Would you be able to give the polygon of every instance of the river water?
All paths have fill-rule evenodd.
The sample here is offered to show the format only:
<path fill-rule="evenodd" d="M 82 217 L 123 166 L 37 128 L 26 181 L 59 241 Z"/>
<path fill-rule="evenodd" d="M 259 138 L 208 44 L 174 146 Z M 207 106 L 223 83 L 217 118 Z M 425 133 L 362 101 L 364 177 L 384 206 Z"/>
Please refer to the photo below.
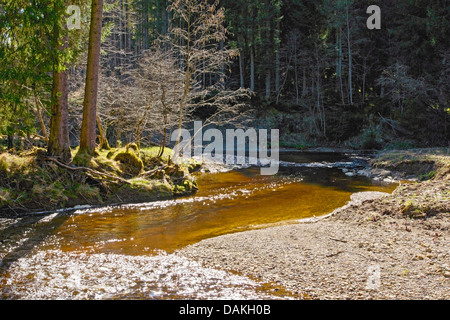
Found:
<path fill-rule="evenodd" d="M 365 177 L 345 175 L 341 168 L 363 166 L 366 159 L 360 156 L 334 153 L 307 153 L 290 151 L 281 153 L 281 165 L 279 173 L 274 176 L 261 176 L 259 168 L 238 168 L 225 172 L 200 174 L 198 178 L 199 190 L 195 195 L 172 200 L 98 208 L 90 208 L 36 215 L 17 219 L 0 219 L 0 298 L 5 299 L 237 299 L 292 298 L 289 294 L 269 284 L 263 284 L 235 273 L 203 267 L 198 263 L 183 256 L 177 250 L 204 239 L 230 233 L 294 222 L 300 219 L 326 214 L 343 205 L 349 200 L 352 193 L 364 191 L 392 192 L 396 185 L 377 184 Z"/>

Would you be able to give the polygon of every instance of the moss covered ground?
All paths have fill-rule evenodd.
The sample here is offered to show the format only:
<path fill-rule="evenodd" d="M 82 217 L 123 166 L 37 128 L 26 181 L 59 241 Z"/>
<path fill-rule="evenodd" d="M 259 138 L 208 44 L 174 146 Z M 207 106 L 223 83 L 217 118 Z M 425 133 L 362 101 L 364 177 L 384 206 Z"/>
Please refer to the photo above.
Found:
<path fill-rule="evenodd" d="M 394 150 L 380 152 L 372 162 L 372 166 L 402 173 L 405 175 L 416 175 L 418 182 L 401 184 L 394 192 L 391 196 L 382 201 L 374 201 L 376 208 L 370 211 L 376 212 L 375 217 L 386 215 L 396 215 L 413 219 L 427 219 L 432 216 L 439 216 L 448 219 L 450 212 L 450 148 L 426 148 L 424 149 Z"/>
<path fill-rule="evenodd" d="M 78 153 L 77 149 L 72 150 L 72 162 L 65 167 L 54 161 L 50 161 L 44 149 L 36 148 L 27 151 L 17 152 L 1 152 L 0 157 L 0 214 L 19 215 L 37 211 L 45 211 L 71 207 L 79 205 L 99 205 L 143 202 L 170 198 L 194 193 L 198 189 L 192 173 L 200 168 L 201 164 L 192 161 L 181 165 L 175 164 L 170 161 L 172 150 L 166 148 L 162 157 L 157 157 L 160 151 L 158 147 L 144 148 L 140 149 L 132 144 L 121 148 L 106 150 L 97 150 L 94 156 Z"/>

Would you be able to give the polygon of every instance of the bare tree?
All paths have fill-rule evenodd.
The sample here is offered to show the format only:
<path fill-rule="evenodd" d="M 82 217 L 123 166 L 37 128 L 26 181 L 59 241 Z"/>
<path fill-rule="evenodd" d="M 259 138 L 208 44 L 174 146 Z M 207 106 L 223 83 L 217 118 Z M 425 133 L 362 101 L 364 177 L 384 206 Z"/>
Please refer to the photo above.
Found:
<path fill-rule="evenodd" d="M 236 116 L 239 104 L 238 100 L 249 93 L 242 89 L 235 91 L 225 90 L 226 71 L 232 59 L 239 55 L 239 50 L 227 49 L 224 45 L 227 35 L 227 31 L 224 25 L 224 9 L 219 7 L 219 1 L 212 2 L 205 0 L 173 0 L 170 9 L 173 19 L 178 22 L 172 24 L 168 34 L 162 41 L 162 48 L 170 48 L 177 56 L 179 65 L 184 74 L 183 85 L 183 93 L 179 99 L 178 112 L 178 128 L 181 129 L 184 119 L 184 114 L 188 114 L 197 108 L 207 106 L 215 106 L 216 111 L 207 119 L 209 123 L 223 120 L 223 115 Z M 205 75 L 214 76 L 216 82 L 208 86 L 201 82 Z M 177 142 L 181 139 L 179 135 Z"/>
<path fill-rule="evenodd" d="M 131 142 L 135 140 L 134 135 L 136 131 L 137 124 L 139 120 L 142 108 L 145 108 L 145 102 L 140 88 L 131 80 L 121 80 L 120 77 L 112 73 L 108 75 L 105 73 L 101 73 L 99 82 L 98 113 L 102 122 L 103 130 L 106 136 L 116 141 L 115 145 L 120 146 L 122 141 Z M 115 129 L 111 132 L 110 128 Z"/>
<path fill-rule="evenodd" d="M 185 75 L 183 71 L 178 67 L 174 52 L 170 50 L 162 50 L 160 47 L 144 52 L 143 56 L 138 63 L 138 67 L 132 73 L 135 82 L 141 90 L 144 100 L 145 106 L 141 111 L 141 115 L 136 130 L 136 141 L 140 144 L 141 133 L 145 126 L 149 124 L 155 128 L 159 128 L 161 136 L 159 158 L 163 155 L 165 146 L 167 141 L 167 130 L 175 125 L 177 117 L 177 108 L 180 98 L 184 95 L 183 82 Z"/>
<path fill-rule="evenodd" d="M 99 96 L 99 113 L 103 121 L 104 131 L 108 133 L 108 128 L 114 127 L 116 140 L 134 141 L 140 146 L 143 142 L 149 144 L 159 139 L 157 143 L 161 146 L 159 157 L 164 153 L 164 148 L 168 144 L 167 137 L 168 130 L 182 127 L 185 122 L 194 119 L 194 114 L 200 110 L 204 118 L 204 125 L 230 123 L 245 116 L 250 110 L 243 111 L 249 96 L 249 91 L 244 89 L 235 90 L 227 90 L 225 85 L 227 72 L 232 59 L 237 56 L 238 51 L 225 48 L 226 30 L 223 26 L 224 14 L 223 10 L 218 8 L 218 2 L 211 5 L 206 1 L 178 0 L 172 2 L 168 10 L 174 22 L 170 24 L 170 32 L 164 35 L 153 45 L 151 50 L 143 51 L 137 61 L 118 73 L 110 72 L 101 74 Z M 207 77 L 216 79 L 211 83 L 205 83 Z"/>
<path fill-rule="evenodd" d="M 421 79 L 413 79 L 408 73 L 408 67 L 400 63 L 395 63 L 384 70 L 381 77 L 377 80 L 377 84 L 383 87 L 387 90 L 386 94 L 390 99 L 394 107 L 399 108 L 402 114 L 404 111 L 404 104 L 407 99 L 423 97 L 426 96 L 426 89 L 425 82 Z"/>

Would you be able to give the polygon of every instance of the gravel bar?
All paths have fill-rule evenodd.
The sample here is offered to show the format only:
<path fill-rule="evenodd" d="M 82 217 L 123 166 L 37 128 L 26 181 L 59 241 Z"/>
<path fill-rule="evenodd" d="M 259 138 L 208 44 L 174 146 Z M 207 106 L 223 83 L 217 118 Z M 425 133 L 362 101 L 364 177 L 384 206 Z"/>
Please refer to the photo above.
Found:
<path fill-rule="evenodd" d="M 354 194 L 351 201 L 345 206 L 324 217 L 302 220 L 292 224 L 230 234 L 205 240 L 182 249 L 180 253 L 201 263 L 205 266 L 231 271 L 259 280 L 263 283 L 274 283 L 284 288 L 293 295 L 302 299 L 312 299 L 327 300 L 332 299 L 423 300 L 450 299 L 450 225 L 448 193 L 450 186 L 448 181 L 433 182 L 400 186 L 392 195 L 375 192 L 367 192 Z M 423 192 L 433 192 L 432 203 L 440 209 L 420 218 L 405 215 L 405 202 L 412 197 Z"/>

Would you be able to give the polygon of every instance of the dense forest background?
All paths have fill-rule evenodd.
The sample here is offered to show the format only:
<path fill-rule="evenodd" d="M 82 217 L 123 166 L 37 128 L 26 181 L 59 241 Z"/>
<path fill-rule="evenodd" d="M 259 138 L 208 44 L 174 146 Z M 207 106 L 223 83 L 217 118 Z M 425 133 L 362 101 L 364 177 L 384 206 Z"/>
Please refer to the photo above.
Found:
<path fill-rule="evenodd" d="M 361 149 L 374 148 L 405 148 L 429 146 L 448 146 L 450 139 L 450 49 L 448 36 L 450 32 L 450 2 L 443 0 L 236 0 L 206 1 L 180 0 L 104 0 L 103 7 L 98 92 L 96 142 L 114 144 L 134 142 L 152 144 L 157 137 L 165 143 L 168 130 L 193 119 L 225 119 L 222 115 L 246 117 L 255 126 L 280 129 L 282 145 L 301 148 L 312 146 L 343 146 Z M 74 0 L 64 1 L 3 0 L 0 4 L 0 131 L 5 147 L 12 148 L 18 145 L 38 144 L 58 146 L 51 134 L 59 122 L 53 119 L 64 98 L 67 102 L 67 132 L 72 147 L 79 144 L 86 95 L 87 67 L 92 8 L 97 1 Z M 366 11 L 371 4 L 381 7 L 381 29 L 370 30 L 365 23 L 370 15 Z M 81 27 L 68 30 L 65 23 L 68 16 L 66 9 L 69 4 L 80 7 Z"/>

